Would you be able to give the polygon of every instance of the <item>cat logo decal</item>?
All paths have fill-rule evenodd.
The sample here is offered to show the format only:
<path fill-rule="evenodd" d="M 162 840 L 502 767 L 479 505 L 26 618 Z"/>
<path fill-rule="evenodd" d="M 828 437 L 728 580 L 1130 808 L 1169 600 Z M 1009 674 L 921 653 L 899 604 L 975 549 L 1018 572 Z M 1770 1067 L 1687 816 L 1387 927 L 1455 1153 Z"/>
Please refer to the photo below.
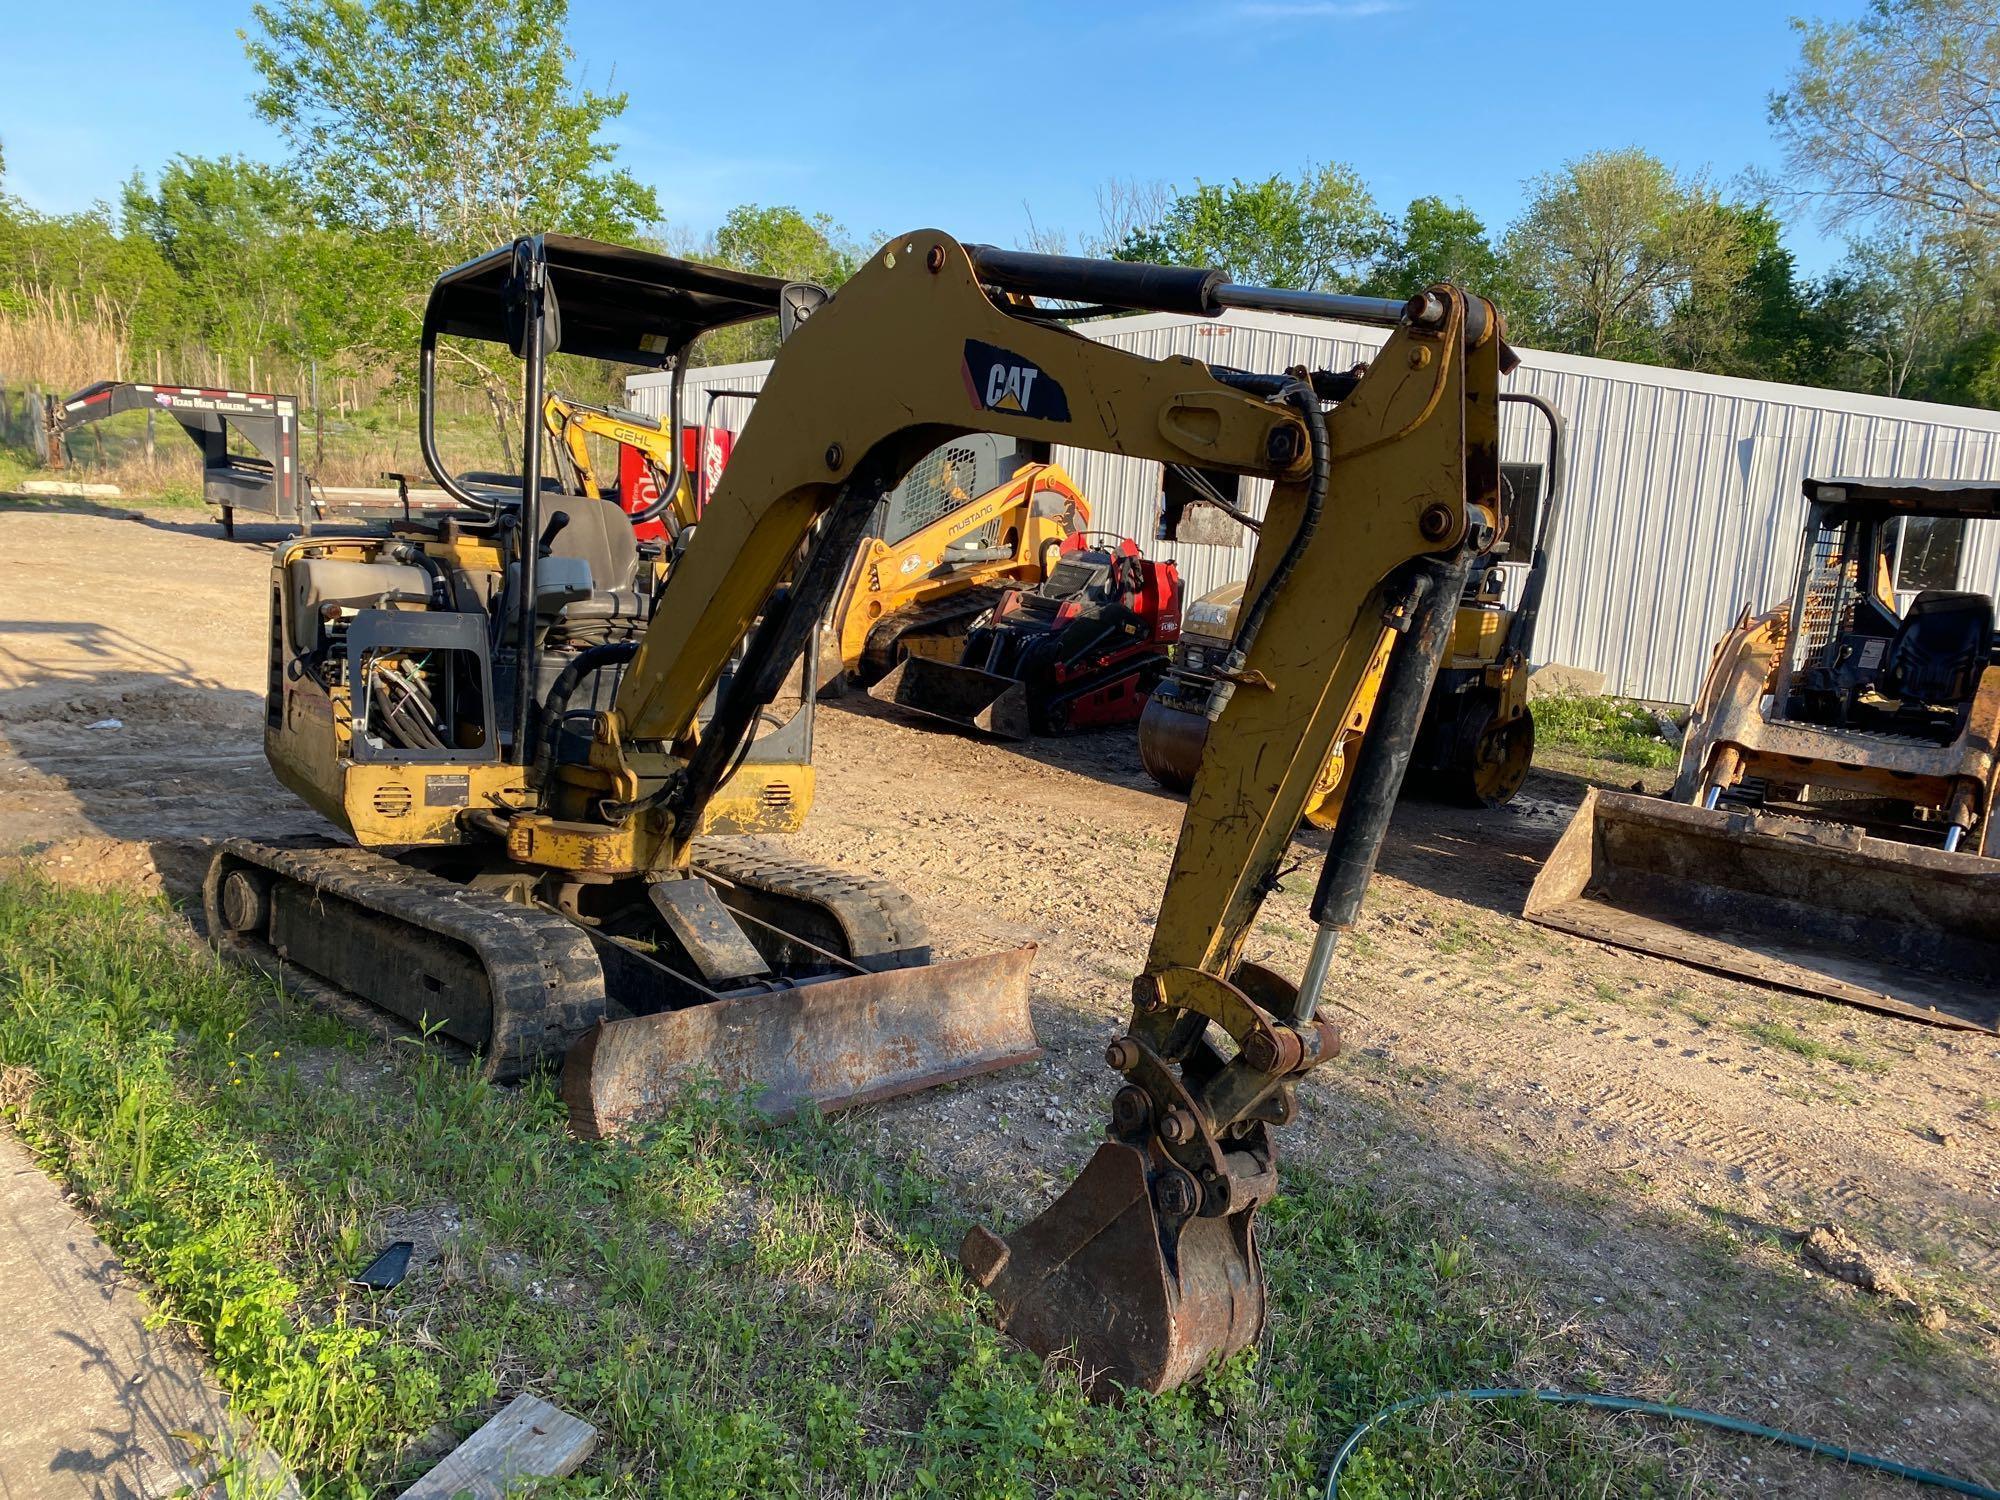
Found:
<path fill-rule="evenodd" d="M 1051 376 L 1018 354 L 970 338 L 965 342 L 962 372 L 974 410 L 1011 414 L 1049 421 L 1068 421 L 1070 412 L 1065 392 Z"/>

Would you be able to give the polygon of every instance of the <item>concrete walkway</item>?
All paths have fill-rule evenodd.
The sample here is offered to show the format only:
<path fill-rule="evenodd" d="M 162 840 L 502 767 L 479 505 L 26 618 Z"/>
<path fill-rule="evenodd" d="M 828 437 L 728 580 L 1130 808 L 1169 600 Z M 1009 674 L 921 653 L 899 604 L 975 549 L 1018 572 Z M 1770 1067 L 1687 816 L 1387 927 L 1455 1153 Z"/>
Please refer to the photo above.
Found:
<path fill-rule="evenodd" d="M 150 1311 L 123 1272 L 119 1262 L 10 1132 L 0 1128 L 0 1500 L 147 1500 L 189 1491 L 200 1494 L 217 1461 L 231 1418 L 196 1349 L 173 1329 L 147 1327 Z M 200 1434 L 210 1445 L 183 1440 L 176 1433 Z"/>

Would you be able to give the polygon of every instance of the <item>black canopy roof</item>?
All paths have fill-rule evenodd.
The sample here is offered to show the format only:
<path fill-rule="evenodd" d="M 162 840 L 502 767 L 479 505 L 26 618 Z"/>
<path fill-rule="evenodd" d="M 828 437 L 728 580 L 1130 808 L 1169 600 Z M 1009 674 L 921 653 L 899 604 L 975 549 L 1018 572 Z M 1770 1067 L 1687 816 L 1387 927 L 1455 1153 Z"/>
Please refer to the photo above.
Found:
<path fill-rule="evenodd" d="M 446 271 L 432 287 L 425 322 L 435 332 L 506 344 L 520 353 L 520 322 L 510 315 L 510 291 L 519 270 L 538 256 L 544 262 L 555 315 L 547 351 L 658 368 L 702 333 L 719 327 L 776 315 L 785 281 L 570 236 L 547 234 L 517 241 Z"/>
<path fill-rule="evenodd" d="M 1984 481 L 1836 477 L 1804 480 L 1806 496 L 1821 504 L 1890 511 L 1898 513 L 1970 518 L 2000 518 L 2000 483 Z"/>

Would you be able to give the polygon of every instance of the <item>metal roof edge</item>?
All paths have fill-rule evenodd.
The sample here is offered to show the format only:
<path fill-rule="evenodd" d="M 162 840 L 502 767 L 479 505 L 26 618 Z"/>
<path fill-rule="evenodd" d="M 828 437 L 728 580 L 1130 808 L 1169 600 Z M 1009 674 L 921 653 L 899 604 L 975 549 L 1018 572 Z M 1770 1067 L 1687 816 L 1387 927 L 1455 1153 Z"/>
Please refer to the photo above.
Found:
<path fill-rule="evenodd" d="M 1855 413 L 1944 424 L 2000 433 L 2000 411 L 1695 371 L 1515 346 L 1525 367 L 1630 384 L 1674 388 L 1786 405 L 1839 409 Z M 1215 324 L 1300 336 L 1335 337 L 1379 346 L 1387 336 L 1382 329 L 1366 325 L 1283 314 L 1231 310 L 1211 320 L 1170 313 L 1094 319 L 1073 326 L 1081 331 L 1142 333 L 1184 325 Z"/>
<path fill-rule="evenodd" d="M 683 380 L 690 382 L 715 378 L 734 378 L 767 375 L 773 363 L 771 359 L 710 366 L 689 366 Z M 673 374 L 668 371 L 650 371 L 626 376 L 625 387 L 627 391 L 670 386 Z"/>

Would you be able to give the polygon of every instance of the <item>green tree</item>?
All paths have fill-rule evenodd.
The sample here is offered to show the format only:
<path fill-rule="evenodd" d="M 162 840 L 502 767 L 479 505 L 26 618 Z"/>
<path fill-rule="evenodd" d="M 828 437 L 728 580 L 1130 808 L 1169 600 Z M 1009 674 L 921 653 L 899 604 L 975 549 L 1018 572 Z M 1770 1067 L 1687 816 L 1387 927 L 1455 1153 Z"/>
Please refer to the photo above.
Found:
<path fill-rule="evenodd" d="M 209 159 L 178 156 L 161 169 L 155 188 L 136 175 L 125 186 L 120 217 L 125 232 L 150 239 L 176 282 L 181 319 L 190 336 L 229 353 L 259 351 L 277 346 L 298 294 L 282 275 L 278 262 L 283 241 L 300 233 L 302 215 L 296 184 L 273 168 L 232 157 Z"/>
<path fill-rule="evenodd" d="M 806 215 L 794 207 L 745 204 L 731 210 L 715 237 L 715 255 L 723 264 L 739 269 L 792 280 L 812 281 L 832 290 L 853 274 L 863 254 L 848 238 L 845 229 L 825 214 Z"/>
<path fill-rule="evenodd" d="M 2000 13 L 1991 0 L 1874 0 L 1865 16 L 1854 23 L 1794 21 L 1801 36 L 1800 58 L 1784 91 L 1771 97 L 1771 118 L 1795 182 L 1819 203 L 1829 223 L 1908 216 L 1931 228 L 2000 236 Z"/>
<path fill-rule="evenodd" d="M 1502 298 L 1502 263 L 1477 215 L 1464 204 L 1450 205 L 1437 196 L 1414 199 L 1390 232 L 1368 276 L 1364 290 L 1376 295 L 1405 298 L 1439 282 L 1450 282 L 1477 293 L 1498 299 Z"/>
<path fill-rule="evenodd" d="M 602 133 L 625 109 L 626 95 L 591 91 L 571 79 L 574 55 L 564 39 L 567 0 L 277 0 L 252 7 L 257 34 L 245 34 L 247 54 L 264 82 L 252 99 L 259 114 L 278 128 L 291 148 L 294 167 L 330 223 L 406 230 L 434 264 L 477 253 L 528 232 L 551 230 L 629 240 L 660 217 L 655 194 L 613 163 L 616 148 Z"/>
<path fill-rule="evenodd" d="M 1766 204 L 1725 204 L 1718 210 L 1727 234 L 1740 242 L 1748 258 L 1735 282 L 1700 298 L 1686 297 L 1673 304 L 1661 332 L 1661 358 L 1676 366 L 1755 378 L 1806 384 L 1824 384 L 1837 379 L 1852 341 L 1851 308 L 1799 278 L 1793 253 L 1782 243 L 1782 224 Z"/>
<path fill-rule="evenodd" d="M 709 259 L 737 269 L 836 288 L 861 265 L 865 252 L 850 240 L 846 230 L 827 214 L 807 214 L 794 207 L 745 204 L 733 208 L 708 244 L 692 251 L 696 258 Z M 715 331 L 701 340 L 692 358 L 699 363 L 717 364 L 769 358 L 777 352 L 778 330 L 774 319 Z"/>
<path fill-rule="evenodd" d="M 1356 286 L 1383 244 L 1389 225 L 1356 172 L 1339 163 L 1307 167 L 1297 178 L 1271 177 L 1254 183 L 1236 179 L 1229 184 L 1198 184 L 1193 191 L 1174 195 L 1156 223 L 1129 232 L 1115 253 L 1119 259 L 1220 268 L 1239 282 L 1305 290 L 1345 290 Z"/>
<path fill-rule="evenodd" d="M 1968 305 L 1976 299 L 1935 245 L 1921 240 L 1886 240 L 1852 245 L 1842 269 L 1854 327 L 1853 353 L 1865 386 L 1891 396 L 1919 394 L 1948 361 L 1963 336 Z"/>
<path fill-rule="evenodd" d="M 1530 182 L 1531 202 L 1503 241 L 1508 271 L 1520 289 L 1514 331 L 1525 339 L 1570 352 L 1617 358 L 1656 360 L 1666 351 L 1665 327 L 1676 309 L 1701 309 L 1735 289 L 1755 257 L 1741 224 L 1702 178 L 1679 178 L 1666 164 L 1636 148 L 1588 154 Z"/>

